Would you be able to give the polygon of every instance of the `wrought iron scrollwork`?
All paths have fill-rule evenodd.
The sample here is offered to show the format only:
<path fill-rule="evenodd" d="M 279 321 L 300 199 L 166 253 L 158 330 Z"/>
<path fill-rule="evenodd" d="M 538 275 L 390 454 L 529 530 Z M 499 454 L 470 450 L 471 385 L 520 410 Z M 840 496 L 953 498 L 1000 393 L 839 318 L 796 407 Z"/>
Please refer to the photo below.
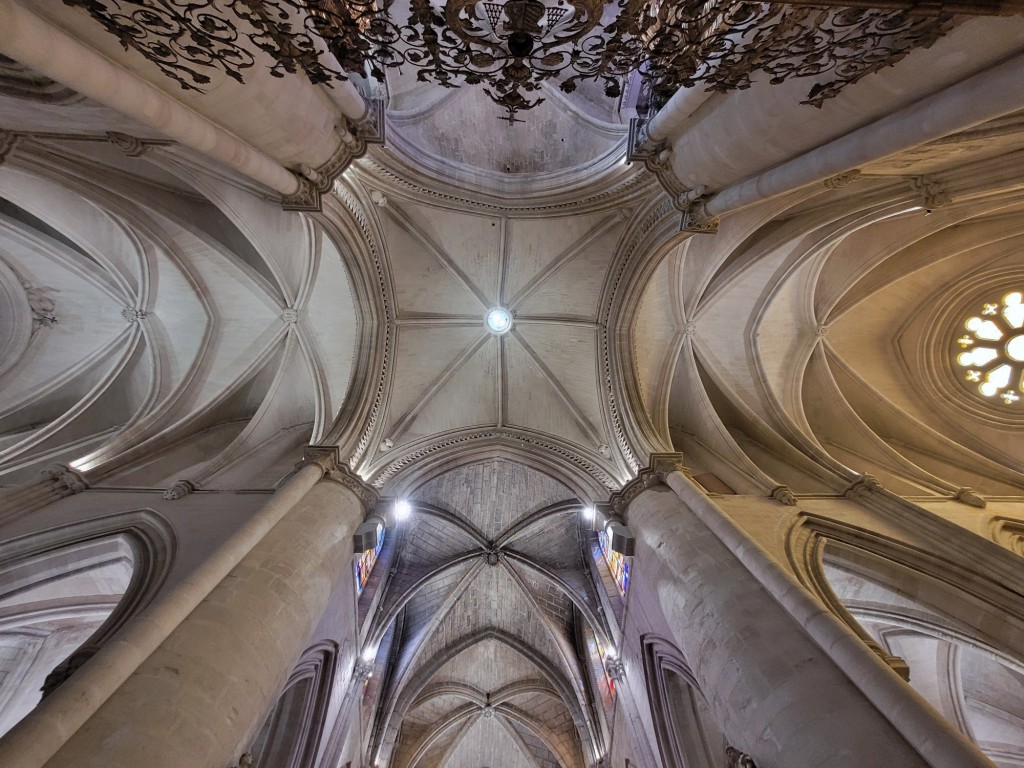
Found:
<path fill-rule="evenodd" d="M 929 46 L 954 25 L 952 14 L 916 15 L 908 10 L 809 6 L 800 4 L 690 0 L 651 2 L 639 0 L 510 0 L 480 3 L 475 0 L 408 0 L 406 19 L 398 19 L 396 0 L 63 0 L 67 4 L 85 9 L 127 48 L 138 52 L 186 89 L 201 90 L 211 82 L 210 68 L 240 81 L 265 53 L 273 76 L 302 72 L 314 83 L 329 83 L 359 72 L 382 80 L 388 68 L 415 67 L 418 79 L 447 87 L 481 84 L 489 97 L 507 111 L 506 120 L 543 102 L 537 95 L 542 83 L 555 78 L 563 92 L 573 92 L 582 81 L 599 81 L 608 97 L 620 96 L 624 78 L 635 71 L 649 84 L 654 106 L 664 103 L 679 88 L 701 85 L 719 91 L 748 88 L 757 73 L 765 73 L 773 84 L 800 76 L 817 79 L 803 103 L 817 106 L 870 73 L 890 65 L 915 48 Z"/>

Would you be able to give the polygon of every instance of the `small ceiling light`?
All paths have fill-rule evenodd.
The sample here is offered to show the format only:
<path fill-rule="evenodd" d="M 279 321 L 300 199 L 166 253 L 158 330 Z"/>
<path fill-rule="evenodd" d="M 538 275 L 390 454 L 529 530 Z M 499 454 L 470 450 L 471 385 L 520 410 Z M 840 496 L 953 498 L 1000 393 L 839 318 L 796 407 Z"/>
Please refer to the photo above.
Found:
<path fill-rule="evenodd" d="M 366 648 L 362 653 L 362 657 L 363 661 L 367 662 L 371 662 L 375 660 L 377 652 L 376 648 L 371 646 Z"/>
<path fill-rule="evenodd" d="M 394 510 L 395 518 L 398 520 L 405 520 L 411 515 L 411 506 L 408 501 L 402 500 L 395 501 Z"/>
<path fill-rule="evenodd" d="M 491 332 L 498 335 L 506 333 L 510 330 L 512 323 L 512 319 L 510 313 L 505 309 L 500 307 L 496 307 L 489 310 L 486 316 L 486 325 Z"/>
<path fill-rule="evenodd" d="M 589 521 L 593 521 L 595 517 L 596 511 L 593 506 L 588 506 L 583 508 L 582 513 L 585 520 Z"/>

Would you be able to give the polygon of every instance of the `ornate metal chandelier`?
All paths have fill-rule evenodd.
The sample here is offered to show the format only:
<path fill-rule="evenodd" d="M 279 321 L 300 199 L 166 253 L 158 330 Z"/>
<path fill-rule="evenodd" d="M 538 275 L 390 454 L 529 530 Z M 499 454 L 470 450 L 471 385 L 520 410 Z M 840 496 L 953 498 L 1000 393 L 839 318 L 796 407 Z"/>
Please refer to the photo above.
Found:
<path fill-rule="evenodd" d="M 270 58 L 272 74 L 303 72 L 314 84 L 347 79 L 352 72 L 383 80 L 388 68 L 413 67 L 419 80 L 450 87 L 480 84 L 509 120 L 544 101 L 537 95 L 544 81 L 555 81 L 563 92 L 573 92 L 581 81 L 598 81 L 608 97 L 620 97 L 626 77 L 638 72 L 654 109 L 680 88 L 701 84 L 720 91 L 749 87 L 753 74 L 763 72 L 775 83 L 794 77 L 816 77 L 805 102 L 816 106 L 871 72 L 890 65 L 916 47 L 930 45 L 951 28 L 955 17 L 938 3 L 929 3 L 931 16 L 914 12 L 915 3 L 878 3 L 881 7 L 838 7 L 833 4 L 734 2 L 723 0 L 509 0 L 494 3 L 472 0 L 63 0 L 66 4 L 82 7 L 117 37 L 125 48 L 139 52 L 184 88 L 201 90 L 210 79 L 204 70 L 213 67 L 240 81 L 262 51 Z M 999 13 L 999 3 L 946 3 L 954 12 Z"/>

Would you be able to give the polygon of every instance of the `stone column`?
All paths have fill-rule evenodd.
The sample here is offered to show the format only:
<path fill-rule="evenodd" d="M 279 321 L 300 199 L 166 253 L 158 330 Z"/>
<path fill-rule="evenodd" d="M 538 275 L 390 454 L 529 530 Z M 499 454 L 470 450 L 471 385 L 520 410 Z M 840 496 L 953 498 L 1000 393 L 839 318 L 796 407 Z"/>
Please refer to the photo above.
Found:
<path fill-rule="evenodd" d="M 237 749 L 251 739 L 326 608 L 332 592 L 351 568 L 353 531 L 363 517 L 364 507 L 357 478 L 335 469 L 300 498 L 262 538 L 45 765 L 51 768 L 182 768 L 225 768 L 238 760 Z"/>
<path fill-rule="evenodd" d="M 933 711 L 846 628 L 777 565 L 680 472 L 671 470 L 663 476 L 668 486 L 654 485 L 633 498 L 628 507 L 628 522 L 637 539 L 630 600 L 640 600 L 644 611 L 660 610 L 677 646 L 691 667 L 717 721 L 731 742 L 753 757 L 760 768 L 862 768 L 869 765 L 938 766 L 945 768 L 992 767 L 984 755 Z"/>

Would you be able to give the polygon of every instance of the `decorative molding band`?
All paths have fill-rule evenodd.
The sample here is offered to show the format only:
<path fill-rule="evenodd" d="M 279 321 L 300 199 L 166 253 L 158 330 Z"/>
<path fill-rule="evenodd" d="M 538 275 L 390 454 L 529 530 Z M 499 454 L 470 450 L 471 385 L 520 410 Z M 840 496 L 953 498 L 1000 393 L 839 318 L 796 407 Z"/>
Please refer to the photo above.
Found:
<path fill-rule="evenodd" d="M 372 228 L 363 208 L 346 185 L 339 185 L 336 191 L 336 196 L 359 229 L 363 242 L 371 257 L 379 295 L 384 303 L 384 312 L 382 354 L 379 375 L 373 401 L 366 424 L 352 453 L 348 460 L 348 465 L 354 468 L 365 453 L 378 423 L 383 406 L 391 368 L 392 348 L 395 338 L 394 326 L 391 320 L 393 313 L 388 275 L 382 259 L 382 255 Z"/>
<path fill-rule="evenodd" d="M 298 191 L 282 198 L 282 207 L 286 210 L 318 212 L 322 210 L 322 196 L 333 188 L 335 182 L 354 160 L 364 155 L 369 144 L 383 144 L 385 140 L 384 106 L 382 100 L 369 101 L 367 112 L 363 119 L 354 124 L 344 119 L 335 128 L 340 142 L 334 153 L 326 162 L 314 169 L 304 165 L 298 166 L 294 171 L 300 186 Z"/>
<path fill-rule="evenodd" d="M 599 466 L 576 453 L 555 443 L 526 434 L 504 430 L 488 430 L 479 433 L 454 437 L 431 444 L 404 456 L 390 463 L 373 478 L 372 485 L 376 488 L 382 488 L 390 479 L 407 466 L 425 457 L 462 444 L 487 439 L 503 439 L 538 447 L 556 454 L 581 469 L 610 491 L 616 490 L 619 486 L 615 479 Z"/>
<path fill-rule="evenodd" d="M 607 203 L 621 204 L 624 198 L 639 192 L 648 184 L 648 178 L 642 173 L 634 174 L 599 192 L 563 202 L 543 202 L 532 205 L 528 203 L 517 206 L 487 202 L 479 199 L 472 199 L 456 193 L 455 189 L 448 191 L 439 191 L 410 180 L 394 169 L 385 165 L 382 159 L 376 156 L 369 156 L 362 167 L 377 179 L 394 188 L 400 189 L 411 195 L 430 198 L 457 206 L 462 206 L 509 215 L 557 213 Z"/>

